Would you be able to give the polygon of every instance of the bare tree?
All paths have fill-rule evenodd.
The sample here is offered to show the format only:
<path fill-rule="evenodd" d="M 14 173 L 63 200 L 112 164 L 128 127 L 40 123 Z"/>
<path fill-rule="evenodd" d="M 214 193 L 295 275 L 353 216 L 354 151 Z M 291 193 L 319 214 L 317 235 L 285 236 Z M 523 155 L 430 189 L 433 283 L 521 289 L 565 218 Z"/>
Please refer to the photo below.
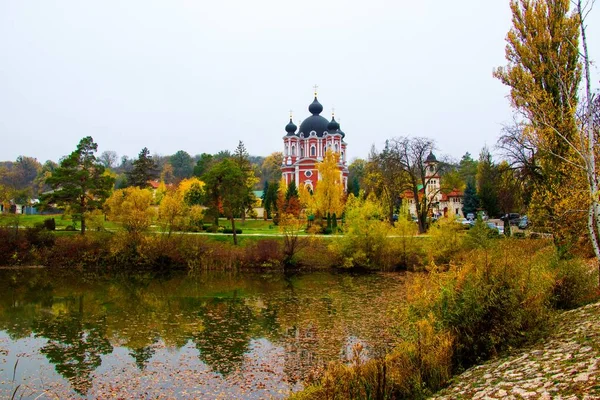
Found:
<path fill-rule="evenodd" d="M 117 166 L 118 156 L 116 152 L 114 151 L 109 150 L 101 153 L 99 157 L 99 160 L 105 168 L 112 169 L 116 167 Z"/>
<path fill-rule="evenodd" d="M 426 138 L 416 137 L 411 138 L 405 137 L 392 139 L 391 146 L 392 150 L 397 156 L 408 178 L 407 186 L 405 186 L 405 190 L 411 190 L 415 202 L 419 229 L 419 233 L 425 233 L 428 228 L 428 217 L 441 192 L 441 186 L 439 183 L 439 175 L 441 174 L 445 164 L 437 161 L 433 156 L 434 144 L 432 140 Z M 419 192 L 422 187 L 423 193 Z"/>

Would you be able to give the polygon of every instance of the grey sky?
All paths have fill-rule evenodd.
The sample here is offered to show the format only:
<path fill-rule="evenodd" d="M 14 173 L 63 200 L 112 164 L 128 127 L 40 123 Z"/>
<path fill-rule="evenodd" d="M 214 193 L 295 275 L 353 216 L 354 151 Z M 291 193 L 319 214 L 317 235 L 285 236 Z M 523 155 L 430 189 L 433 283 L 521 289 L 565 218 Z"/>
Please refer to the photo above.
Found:
<path fill-rule="evenodd" d="M 509 0 L 330 1 L 236 0 L 198 1 L 167 0 L 91 1 L 41 1 L 0 0 L 0 160 L 13 160 L 19 155 L 56 160 L 72 151 L 82 136 L 91 135 L 99 145 L 99 151 L 114 150 L 120 155 L 136 156 L 142 147 L 148 147 L 152 153 L 172 154 L 181 149 L 193 154 L 234 149 L 242 139 L 251 155 L 265 155 L 281 150 L 290 108 L 296 122 L 309 116 L 307 108 L 312 99 L 312 86 L 317 83 L 325 117 L 330 119 L 332 105 L 346 135 L 349 157 L 366 157 L 372 144 L 381 147 L 386 138 L 402 135 L 425 136 L 436 140 L 438 152 L 458 158 L 467 151 L 476 156 L 484 145 L 494 146 L 502 125 L 511 119 L 506 87 L 492 77 L 493 68 L 504 64 L 505 35 L 511 26 Z M 600 11 L 596 9 L 589 18 L 590 48 L 594 57 L 600 30 Z"/>

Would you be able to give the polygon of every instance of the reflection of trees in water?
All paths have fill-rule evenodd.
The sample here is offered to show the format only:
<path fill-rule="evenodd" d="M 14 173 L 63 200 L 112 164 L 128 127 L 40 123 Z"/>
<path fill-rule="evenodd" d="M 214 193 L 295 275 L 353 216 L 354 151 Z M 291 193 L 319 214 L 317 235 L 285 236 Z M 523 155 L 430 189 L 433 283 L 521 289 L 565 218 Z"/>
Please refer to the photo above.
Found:
<path fill-rule="evenodd" d="M 294 383 L 307 377 L 315 366 L 338 358 L 350 335 L 366 340 L 382 340 L 376 328 L 381 322 L 377 320 L 385 306 L 380 300 L 396 294 L 399 288 L 374 276 L 356 277 L 323 273 L 302 275 L 260 274 L 207 274 L 196 277 L 180 274 L 159 279 L 150 274 L 103 277 L 73 275 L 62 277 L 51 271 L 19 271 L 11 281 L 7 272 L 0 270 L 0 293 L 7 294 L 0 297 L 0 328 L 21 337 L 27 336 L 31 331 L 50 340 L 42 352 L 81 394 L 88 391 L 90 374 L 100 365 L 102 355 L 113 351 L 107 336 L 127 349 L 140 371 L 144 370 L 156 351 L 163 346 L 179 349 L 192 339 L 200 354 L 200 360 L 222 375 L 228 375 L 242 367 L 252 339 L 264 338 L 285 349 L 284 372 L 288 381 Z"/>
<path fill-rule="evenodd" d="M 151 346 L 143 346 L 145 347 L 131 349 L 129 354 L 135 361 L 136 365 L 141 372 L 145 369 L 148 362 L 151 359 L 155 352 L 155 349 Z"/>
<path fill-rule="evenodd" d="M 236 370 L 241 366 L 251 338 L 251 324 L 255 318 L 252 311 L 243 300 L 238 298 L 234 294 L 234 298 L 224 299 L 213 299 L 205 304 L 199 314 L 203 322 L 204 330 L 201 334 L 194 336 L 193 340 L 200 353 L 201 360 L 217 372 L 225 376 Z"/>
<path fill-rule="evenodd" d="M 101 355 L 110 354 L 113 348 L 106 336 L 104 323 L 94 324 L 83 321 L 83 296 L 78 296 L 78 311 L 62 313 L 55 317 L 50 317 L 46 319 L 40 319 L 35 327 L 36 337 L 43 337 L 49 340 L 40 350 L 55 367 L 56 371 L 68 380 L 77 393 L 85 395 L 91 386 L 91 373 L 102 364 Z"/>

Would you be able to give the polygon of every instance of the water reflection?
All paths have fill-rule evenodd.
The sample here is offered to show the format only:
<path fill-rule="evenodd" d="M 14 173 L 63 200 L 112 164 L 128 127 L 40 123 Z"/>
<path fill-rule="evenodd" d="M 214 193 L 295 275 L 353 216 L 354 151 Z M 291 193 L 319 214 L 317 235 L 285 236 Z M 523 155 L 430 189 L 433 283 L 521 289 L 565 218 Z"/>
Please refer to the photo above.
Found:
<path fill-rule="evenodd" d="M 364 341 L 371 351 L 385 351 L 389 338 L 387 328 L 382 322 L 389 303 L 402 294 L 403 276 L 384 274 L 357 276 L 323 273 L 288 276 L 277 274 L 209 273 L 192 276 L 181 274 L 157 277 L 150 274 L 111 276 L 75 273 L 58 275 L 48 270 L 3 271 L 0 275 L 0 328 L 8 338 L 0 341 L 0 355 L 6 354 L 0 374 L 0 397 L 7 395 L 19 384 L 24 384 L 31 392 L 31 398 L 50 388 L 60 395 L 98 397 L 102 395 L 140 396 L 149 391 L 170 391 L 175 397 L 213 396 L 217 394 L 259 398 L 263 396 L 284 397 L 318 365 L 347 356 L 353 342 Z M 27 368 L 45 374 L 45 380 L 27 372 Z M 18 350 L 25 340 L 33 346 L 26 351 Z M 12 381 L 12 363 L 17 364 L 18 376 Z"/>

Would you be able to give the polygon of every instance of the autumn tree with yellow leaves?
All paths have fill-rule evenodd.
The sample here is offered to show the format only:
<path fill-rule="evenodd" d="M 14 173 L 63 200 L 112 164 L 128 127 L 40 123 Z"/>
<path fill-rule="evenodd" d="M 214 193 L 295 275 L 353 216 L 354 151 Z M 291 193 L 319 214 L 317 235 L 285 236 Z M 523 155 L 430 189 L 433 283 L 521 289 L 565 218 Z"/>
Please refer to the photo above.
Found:
<path fill-rule="evenodd" d="M 337 226 L 337 219 L 342 213 L 344 209 L 345 199 L 342 177 L 338 164 L 339 155 L 328 149 L 322 162 L 317 164 L 317 168 L 319 172 L 320 178 L 314 192 L 314 197 L 316 208 L 322 215 L 327 217 L 327 228 L 332 229 Z"/>
<path fill-rule="evenodd" d="M 120 222 L 125 230 L 133 235 L 137 235 L 147 231 L 152 223 L 156 213 L 152 207 L 153 196 L 150 190 L 133 186 L 125 189 L 116 190 L 106 201 L 104 205 L 104 209 L 108 216 L 112 221 Z"/>
<path fill-rule="evenodd" d="M 594 155 L 596 151 L 595 139 L 586 126 L 590 127 L 591 117 L 588 110 L 582 120 L 577 117 L 580 94 L 579 86 L 582 76 L 582 65 L 585 76 L 585 104 L 590 104 L 591 98 L 589 71 L 589 59 L 583 21 L 591 6 L 586 10 L 581 1 L 559 0 L 512 0 L 511 7 L 513 18 L 513 26 L 507 36 L 506 57 L 509 65 L 497 69 L 493 74 L 511 89 L 511 101 L 520 118 L 518 130 L 511 135 L 504 137 L 502 145 L 514 154 L 528 154 L 520 163 L 529 171 L 533 190 L 530 209 L 534 222 L 549 229 L 559 250 L 566 251 L 581 235 L 585 228 L 586 214 L 592 244 L 599 259 L 598 236 L 600 205 L 594 200 L 597 196 L 598 184 Z M 583 53 L 579 50 L 583 42 Z"/>
<path fill-rule="evenodd" d="M 511 103 L 522 120 L 522 128 L 514 138 L 512 145 L 519 148 L 525 143 L 532 144 L 533 150 L 528 160 L 531 173 L 533 190 L 530 206 L 530 212 L 535 224 L 540 227 L 547 227 L 552 233 L 558 248 L 565 251 L 580 237 L 585 225 L 585 213 L 582 209 L 582 203 L 586 200 L 579 195 L 585 192 L 585 175 L 581 169 L 573 168 L 577 158 L 577 152 L 572 143 L 578 142 L 579 130 L 576 112 L 579 98 L 579 85 L 581 78 L 581 67 L 579 50 L 581 19 L 579 13 L 570 10 L 570 0 L 512 0 L 511 4 L 513 26 L 507 36 L 506 57 L 509 65 L 497 69 L 493 75 L 511 88 Z"/>

